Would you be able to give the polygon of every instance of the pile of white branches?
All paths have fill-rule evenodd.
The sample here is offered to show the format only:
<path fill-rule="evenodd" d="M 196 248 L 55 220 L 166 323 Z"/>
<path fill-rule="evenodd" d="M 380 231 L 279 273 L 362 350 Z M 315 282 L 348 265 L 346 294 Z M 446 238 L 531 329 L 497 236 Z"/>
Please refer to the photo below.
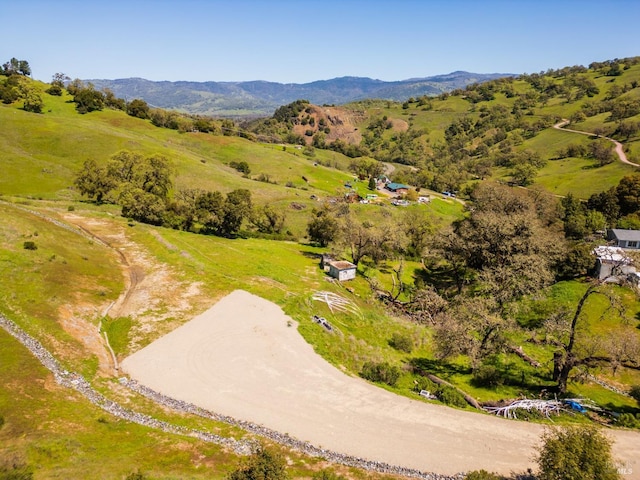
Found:
<path fill-rule="evenodd" d="M 496 415 L 512 419 L 518 419 L 517 414 L 518 410 L 523 410 L 530 411 L 534 410 L 543 414 L 550 419 L 551 414 L 559 414 L 564 408 L 563 403 L 557 400 L 524 399 L 515 401 L 508 405 L 500 407 L 484 407 L 485 410 Z"/>
<path fill-rule="evenodd" d="M 351 301 L 332 292 L 324 291 L 318 291 L 312 294 L 312 300 L 325 302 L 332 313 L 340 312 L 345 313 L 350 313 L 362 317 L 362 313 L 357 305 Z"/>

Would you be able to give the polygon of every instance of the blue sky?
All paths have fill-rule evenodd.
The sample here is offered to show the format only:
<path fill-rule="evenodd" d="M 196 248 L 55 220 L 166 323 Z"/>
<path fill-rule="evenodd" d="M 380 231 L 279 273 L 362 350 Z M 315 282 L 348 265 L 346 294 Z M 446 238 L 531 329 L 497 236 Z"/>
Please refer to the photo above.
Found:
<path fill-rule="evenodd" d="M 412 0 L 228 0 L 106 0 L 0 0 L 3 40 L 0 44 L 0 59 L 3 63 L 13 57 L 30 62 L 34 78 L 49 82 L 56 71 L 80 79 L 141 77 L 153 80 L 230 81 L 264 80 L 285 83 L 302 83 L 344 76 L 368 77 L 388 81 L 435 75 L 464 70 L 479 73 L 528 73 L 603 60 L 640 55 L 640 0 L 521 0 L 452 0 L 448 1 Z"/>

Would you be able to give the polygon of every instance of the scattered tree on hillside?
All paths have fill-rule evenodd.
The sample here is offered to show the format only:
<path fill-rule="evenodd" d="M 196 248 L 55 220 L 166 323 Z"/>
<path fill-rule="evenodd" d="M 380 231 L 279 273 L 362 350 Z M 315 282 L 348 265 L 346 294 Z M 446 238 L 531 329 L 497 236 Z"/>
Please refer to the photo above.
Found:
<path fill-rule="evenodd" d="M 402 230 L 392 221 L 381 221 L 374 223 L 367 220 L 362 221 L 349 211 L 339 218 L 339 232 L 335 239 L 338 244 L 350 252 L 352 262 L 357 266 L 363 257 L 367 256 L 377 263 L 392 256 L 400 254 L 403 250 L 404 239 L 402 235 Z"/>
<path fill-rule="evenodd" d="M 78 113 L 85 114 L 94 111 L 99 111 L 103 109 L 104 105 L 104 94 L 101 92 L 96 90 L 92 84 L 87 85 L 89 86 L 80 86 L 73 89 L 74 102 L 75 102 Z M 69 90 L 70 94 L 71 90 Z"/>
<path fill-rule="evenodd" d="M 10 77 L 0 80 L 0 99 L 3 104 L 10 104 L 16 101 L 20 98 L 20 93 L 18 88 L 20 84 L 19 80 L 14 76 L 10 76 Z"/>
<path fill-rule="evenodd" d="M 55 73 L 52 78 L 51 85 L 45 92 L 51 95 L 56 96 L 61 96 L 65 88 L 65 83 L 71 79 L 63 73 Z"/>
<path fill-rule="evenodd" d="M 99 204 L 102 203 L 106 196 L 115 188 L 117 184 L 112 177 L 108 175 L 106 166 L 100 165 L 93 159 L 87 159 L 84 163 L 82 168 L 75 177 L 74 184 L 78 189 L 81 195 L 85 195 Z"/>
<path fill-rule="evenodd" d="M 616 333 L 616 342 L 603 342 L 600 337 L 590 333 L 586 327 L 589 299 L 593 296 L 598 295 L 606 299 L 609 306 L 601 315 L 601 320 L 605 315 L 610 319 L 616 310 L 620 316 L 622 305 L 611 285 L 605 282 L 610 278 L 606 278 L 602 280 L 593 280 L 589 285 L 577 304 L 574 311 L 560 310 L 554 312 L 545 320 L 545 328 L 548 339 L 559 348 L 554 354 L 554 363 L 553 380 L 557 382 L 557 391 L 562 394 L 567 393 L 567 385 L 571 374 L 576 367 L 592 367 L 603 363 L 607 363 L 616 369 L 622 364 L 636 366 L 640 365 L 640 346 L 636 334 L 628 334 L 624 332 L 632 327 L 623 325 Z M 613 267 L 612 277 L 621 275 L 625 262 L 621 261 L 619 265 Z"/>
<path fill-rule="evenodd" d="M 474 369 L 478 368 L 484 360 L 496 354 L 506 351 L 508 344 L 505 336 L 507 332 L 515 328 L 515 323 L 503 315 L 500 305 L 492 297 L 476 297 L 460 296 L 450 303 L 444 315 L 439 315 L 435 325 L 434 342 L 437 358 L 442 359 L 453 358 L 461 354 L 468 356 Z"/>
<path fill-rule="evenodd" d="M 36 113 L 42 113 L 44 105 L 41 94 L 39 92 L 34 86 L 28 84 L 24 84 L 20 86 L 21 95 L 24 101 L 23 107 L 25 111 Z"/>
<path fill-rule="evenodd" d="M 14 57 L 9 60 L 9 61 L 2 65 L 1 73 L 6 76 L 17 74 L 25 76 L 31 76 L 31 69 L 27 60 L 19 60 Z"/>
<path fill-rule="evenodd" d="M 74 183 L 80 192 L 99 203 L 106 201 L 113 203 L 118 203 L 125 188 L 129 198 L 136 189 L 159 198 L 162 202 L 166 200 L 173 184 L 172 177 L 172 170 L 167 159 L 159 155 L 155 155 L 147 157 L 128 151 L 122 151 L 112 156 L 107 165 L 99 165 L 95 160 L 90 159 L 85 162 L 82 169 L 77 175 Z"/>
<path fill-rule="evenodd" d="M 145 119 L 149 118 L 149 112 L 150 110 L 148 104 L 144 100 L 140 99 L 135 99 L 127 103 L 126 108 L 126 112 L 130 115 L 138 118 Z"/>
<path fill-rule="evenodd" d="M 372 159 L 363 158 L 359 158 L 351 161 L 349 165 L 349 170 L 353 172 L 361 180 L 369 178 L 376 178 L 382 174 L 384 170 L 384 165 L 380 162 L 376 160 Z"/>
<path fill-rule="evenodd" d="M 144 190 L 131 184 L 128 184 L 122 188 L 119 197 L 118 202 L 122 207 L 122 216 L 138 221 L 149 224 L 159 226 L 163 224 L 166 207 L 165 201 L 160 197 Z"/>
<path fill-rule="evenodd" d="M 535 203 L 528 197 L 507 187 L 487 184 L 479 185 L 472 195 L 474 201 L 473 208 L 468 217 L 454 224 L 453 234 L 443 239 L 447 258 L 455 258 L 477 273 L 478 285 L 481 291 L 490 292 L 500 306 L 525 295 L 534 292 L 551 283 L 554 279 L 554 269 L 564 250 L 564 244 L 557 227 L 545 223 L 536 210 Z"/>
<path fill-rule="evenodd" d="M 201 192 L 194 200 L 196 215 L 199 222 L 202 226 L 201 232 L 207 234 L 217 234 L 221 227 L 224 214 L 223 212 L 224 198 L 222 194 L 217 192 Z"/>
<path fill-rule="evenodd" d="M 307 232 L 311 241 L 322 247 L 327 247 L 329 243 L 335 240 L 339 233 L 339 226 L 336 215 L 326 206 L 318 210 L 314 210 L 311 218 L 307 225 Z"/>
<path fill-rule="evenodd" d="M 286 218 L 286 214 L 267 204 L 259 208 L 254 208 L 251 213 L 249 220 L 256 228 L 260 233 L 273 234 L 277 234 L 281 233 L 284 227 Z"/>
<path fill-rule="evenodd" d="M 252 209 L 251 192 L 246 189 L 237 189 L 227 194 L 223 207 L 223 216 L 219 231 L 222 236 L 231 237 L 238 234 L 244 220 L 250 214 Z"/>

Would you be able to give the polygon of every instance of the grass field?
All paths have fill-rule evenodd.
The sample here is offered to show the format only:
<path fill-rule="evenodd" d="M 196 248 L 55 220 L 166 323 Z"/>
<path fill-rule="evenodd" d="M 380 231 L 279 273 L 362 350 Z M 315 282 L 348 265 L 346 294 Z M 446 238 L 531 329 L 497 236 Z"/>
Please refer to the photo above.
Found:
<path fill-rule="evenodd" d="M 387 361 L 403 369 L 396 387 L 382 387 L 412 398 L 416 375 L 405 365 L 412 364 L 441 376 L 482 401 L 536 395 L 542 387 L 550 387 L 553 349 L 526 341 L 533 332 L 512 333 L 509 339 L 543 364 L 539 370 L 512 356 L 498 355 L 495 360 L 509 381 L 493 388 L 481 387 L 474 381 L 469 360 L 461 357 L 445 361 L 435 359 L 431 327 L 393 316 L 375 298 L 365 276 L 376 279 L 383 289 L 393 289 L 392 270 L 399 265 L 395 260 L 379 263 L 361 262 L 358 277 L 347 286 L 331 282 L 318 265 L 320 254 L 327 251 L 305 243 L 305 228 L 312 209 L 322 204 L 310 196 L 323 200 L 339 194 L 353 177 L 347 170 L 351 159 L 334 152 L 318 149 L 311 158 L 292 146 L 253 143 L 240 138 L 170 131 L 110 109 L 79 116 L 67 97 L 45 96 L 45 114 L 26 113 L 16 105 L 0 105 L 1 196 L 12 203 L 0 202 L 0 310 L 53 352 L 66 368 L 83 374 L 99 390 L 125 404 L 174 423 L 229 434 L 240 434 L 232 427 L 172 413 L 122 389 L 106 371 L 91 339 L 98 338 L 99 323 L 119 360 L 210 307 L 218 299 L 236 289 L 243 289 L 279 304 L 299 325 L 300 334 L 329 362 L 349 374 L 358 375 L 366 361 Z M 6 422 L 0 429 L 1 458 L 21 458 L 36 470 L 38 478 L 78 478 L 90 470 L 95 478 L 121 478 L 138 467 L 154 478 L 222 478 L 238 461 L 236 456 L 203 442 L 169 435 L 114 419 L 73 392 L 57 386 L 50 375 L 12 338 L 0 329 L 0 414 Z M 71 186 L 75 173 L 87 158 L 103 161 L 124 148 L 146 155 L 160 153 L 170 159 L 176 171 L 176 189 L 200 188 L 225 192 L 239 188 L 251 189 L 255 204 L 273 204 L 287 212 L 287 227 L 299 241 L 278 241 L 255 238 L 224 239 L 139 224 L 122 218 L 118 206 L 83 203 Z M 581 199 L 616 185 L 620 178 L 636 170 L 616 162 L 596 169 L 587 159 L 553 159 L 559 150 L 572 143 L 589 144 L 589 137 L 546 129 L 517 148 L 537 150 L 548 161 L 534 182 L 557 196 L 572 192 Z M 435 102 L 433 111 L 383 102 L 371 104 L 370 117 L 386 115 L 426 129 L 430 143 L 444 140 L 443 129 L 456 118 L 480 115 L 460 96 Z M 400 218 L 413 209 L 420 209 L 436 231 L 465 216 L 463 203 L 435 196 L 428 205 L 405 208 L 354 204 L 351 209 L 359 219 Z M 614 288 L 626 310 L 622 316 L 608 312 L 603 298 L 591 298 L 584 328 L 596 333 L 619 333 L 623 324 L 637 322 L 640 306 L 631 292 Z M 547 312 L 576 305 L 586 286 L 579 281 L 558 283 L 538 298 L 518 305 L 522 323 L 540 321 Z M 130 271 L 135 266 L 149 283 L 137 311 L 102 319 L 102 312 L 126 290 Z M 640 411 L 631 399 L 590 383 L 571 383 L 571 393 L 588 397 L 605 406 L 635 412 Z M 358 313 L 338 313 L 311 297 L 317 291 L 331 291 L 351 301 Z M 74 215 L 102 235 L 111 235 L 114 242 L 109 248 L 64 224 L 65 215 Z M 616 375 L 604 367 L 594 373 L 616 385 L 640 384 L 638 371 L 622 368 Z M 320 462 L 287 452 L 294 473 L 309 477 Z M 415 347 L 409 354 L 392 348 L 389 341 L 395 332 L 411 338 Z M 544 114 L 563 114 L 577 108 L 556 101 L 536 111 L 533 120 Z M 423 268 L 419 262 L 404 262 L 403 281 L 411 285 Z M 343 334 L 330 336 L 310 319 L 312 315 L 323 315 Z M 247 162 L 252 172 L 246 177 L 228 165 L 239 158 Z M 591 117 L 580 128 L 590 129 L 606 119 Z M 509 106 L 514 101 L 498 93 L 496 102 Z M 603 98 L 611 84 L 597 78 Z M 638 141 L 635 137 L 628 148 L 638 155 Z M 365 182 L 355 182 L 357 191 L 367 192 Z M 525 90 L 524 82 L 514 82 L 515 91 Z M 371 477 L 352 470 L 351 477 Z M 508 176 L 507 170 L 497 170 L 497 176 Z M 640 78 L 640 67 L 631 72 Z M 64 223 L 52 223 L 41 215 Z M 261 175 L 270 182 L 256 180 Z"/>

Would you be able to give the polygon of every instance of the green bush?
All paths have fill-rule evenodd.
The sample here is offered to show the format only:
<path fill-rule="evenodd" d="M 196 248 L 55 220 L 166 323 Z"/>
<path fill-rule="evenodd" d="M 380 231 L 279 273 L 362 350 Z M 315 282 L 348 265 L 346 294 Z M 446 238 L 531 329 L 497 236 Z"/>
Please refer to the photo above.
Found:
<path fill-rule="evenodd" d="M 387 362 L 375 363 L 377 362 L 366 362 L 363 366 L 360 375 L 367 380 L 374 382 L 380 382 L 392 386 L 396 384 L 400 376 L 400 370 L 398 367 L 391 365 Z"/>
<path fill-rule="evenodd" d="M 394 332 L 391 338 L 388 343 L 391 347 L 399 351 L 407 353 L 411 353 L 414 347 L 413 339 L 407 334 L 397 333 L 399 332 Z"/>
<path fill-rule="evenodd" d="M 629 428 L 640 428 L 640 414 L 634 415 L 630 413 L 623 413 L 619 415 L 619 416 L 616 422 L 618 426 Z"/>
<path fill-rule="evenodd" d="M 246 461 L 242 466 L 232 472 L 227 476 L 227 480 L 286 480 L 288 477 L 285 467 L 285 461 L 282 456 L 261 446 Z"/>
<path fill-rule="evenodd" d="M 459 407 L 464 407 L 467 405 L 466 401 L 461 393 L 456 389 L 452 387 L 445 385 L 439 385 L 434 393 L 440 401 L 447 405 Z"/>
<path fill-rule="evenodd" d="M 328 469 L 324 469 L 312 475 L 313 480 L 346 480 L 344 476 L 339 475 L 332 471 Z"/>
<path fill-rule="evenodd" d="M 415 389 L 418 393 L 419 391 L 424 390 L 434 393 L 438 388 L 437 384 L 426 377 L 419 377 L 415 382 Z"/>
<path fill-rule="evenodd" d="M 34 241 L 25 241 L 23 244 L 23 248 L 27 250 L 37 250 L 38 248 Z"/>
<path fill-rule="evenodd" d="M 620 480 L 613 460 L 611 450 L 611 441 L 599 430 L 593 426 L 567 426 L 567 427 L 548 429 L 542 436 L 542 445 L 537 461 L 540 471 L 538 476 L 540 480 Z"/>
<path fill-rule="evenodd" d="M 235 162 L 237 161 L 231 161 L 229 165 L 233 168 L 242 173 L 246 175 L 250 174 L 251 171 L 249 166 L 247 162 L 245 161 Z"/>

